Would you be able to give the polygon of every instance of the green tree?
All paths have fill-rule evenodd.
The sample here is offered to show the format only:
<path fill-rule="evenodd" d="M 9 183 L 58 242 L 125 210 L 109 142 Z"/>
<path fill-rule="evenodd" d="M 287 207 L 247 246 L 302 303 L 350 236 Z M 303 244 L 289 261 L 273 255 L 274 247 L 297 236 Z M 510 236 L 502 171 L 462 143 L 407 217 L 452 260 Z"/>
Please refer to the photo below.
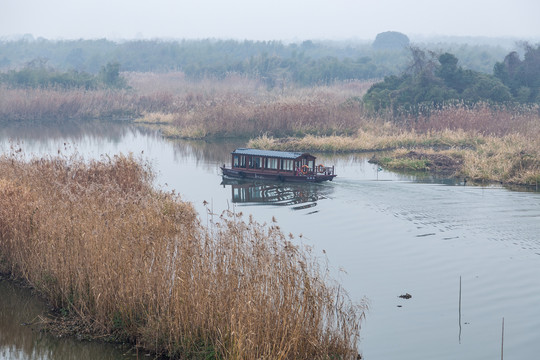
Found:
<path fill-rule="evenodd" d="M 62 72 L 51 67 L 46 66 L 46 60 L 41 59 L 37 59 L 30 62 L 23 68 L 17 71 L 12 70 L 0 76 L 0 81 L 14 87 L 28 87 L 35 88 L 58 87 L 66 89 L 71 88 L 78 88 L 93 89 L 97 87 L 97 80 L 95 76 L 84 72 L 80 72 L 72 70 L 66 72 Z"/>
<path fill-rule="evenodd" d="M 406 71 L 400 76 L 386 77 L 383 82 L 375 84 L 369 89 L 364 98 L 367 107 L 377 112 L 386 109 L 392 110 L 394 114 L 402 112 L 417 113 L 421 111 L 429 111 L 433 108 L 441 106 L 446 103 L 461 101 L 472 103 L 483 101 L 500 103 L 512 100 L 512 96 L 509 89 L 501 80 L 494 76 L 468 70 L 463 70 L 458 64 L 458 59 L 453 54 L 445 53 L 437 56 L 432 52 L 427 52 L 415 47 L 411 47 L 411 62 Z"/>
<path fill-rule="evenodd" d="M 99 75 L 100 80 L 107 86 L 115 88 L 121 88 L 126 86 L 126 82 L 124 78 L 120 76 L 120 64 L 117 62 L 110 62 L 101 68 Z"/>
<path fill-rule="evenodd" d="M 510 101 L 512 98 L 511 94 L 508 88 L 498 79 L 496 77 L 485 74 L 476 74 L 476 79 L 472 84 L 463 91 L 462 99 L 469 102 L 475 102 L 488 100 L 499 103 Z"/>
<path fill-rule="evenodd" d="M 516 101 L 523 103 L 539 102 L 540 94 L 540 44 L 535 47 L 525 42 L 523 45 L 525 52 L 523 61 L 517 52 L 511 52 L 505 57 L 503 62 L 497 62 L 494 67 L 494 75 L 505 85 L 509 88 Z"/>

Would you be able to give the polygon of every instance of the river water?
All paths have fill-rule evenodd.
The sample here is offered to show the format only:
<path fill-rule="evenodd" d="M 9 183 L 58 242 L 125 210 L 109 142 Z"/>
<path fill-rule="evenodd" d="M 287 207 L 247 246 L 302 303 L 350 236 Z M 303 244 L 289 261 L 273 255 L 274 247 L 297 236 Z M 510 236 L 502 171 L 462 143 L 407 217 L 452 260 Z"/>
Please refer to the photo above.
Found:
<path fill-rule="evenodd" d="M 424 175 L 406 175 L 382 171 L 367 162 L 370 155 L 319 155 L 317 161 L 326 165 L 335 165 L 338 176 L 333 182 L 307 185 L 222 182 L 218 166 L 230 161 L 230 153 L 234 148 L 246 145 L 241 142 L 193 142 L 164 140 L 157 132 L 123 124 L 84 123 L 67 125 L 57 124 L 36 127 L 14 126 L 0 128 L 0 151 L 9 151 L 10 146 L 21 146 L 26 153 L 38 156 L 76 151 L 88 159 L 130 152 L 151 162 L 156 172 L 156 186 L 165 190 L 174 190 L 195 205 L 203 224 L 225 209 L 234 209 L 268 224 L 274 216 L 285 233 L 296 235 L 296 241 L 313 247 L 313 252 L 323 260 L 325 255 L 335 276 L 355 302 L 368 301 L 369 307 L 362 329 L 359 347 L 365 359 L 498 359 L 502 351 L 506 359 L 536 359 L 540 353 L 540 193 L 510 190 L 499 186 L 469 186 L 454 180 L 439 179 Z M 36 311 L 26 317 L 24 305 L 17 307 L 17 301 L 4 299 L 15 290 L 0 283 L 0 359 L 16 351 L 18 359 L 57 359 L 62 357 L 48 350 L 52 341 L 56 347 L 71 348 L 72 354 L 93 352 L 95 358 L 121 359 L 133 356 L 107 345 L 48 338 L 34 331 L 23 331 L 19 323 L 30 322 Z M 6 307 L 15 307 L 10 312 L 23 317 L 12 320 L 4 315 Z M 404 300 L 398 296 L 409 293 L 412 297 Z"/>

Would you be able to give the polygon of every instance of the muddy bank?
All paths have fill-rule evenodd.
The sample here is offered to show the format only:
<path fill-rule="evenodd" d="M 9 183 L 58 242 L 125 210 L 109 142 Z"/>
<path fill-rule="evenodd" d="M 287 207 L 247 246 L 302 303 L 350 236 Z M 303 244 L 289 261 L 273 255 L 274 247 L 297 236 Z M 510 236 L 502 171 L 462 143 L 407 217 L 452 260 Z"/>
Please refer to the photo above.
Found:
<path fill-rule="evenodd" d="M 419 151 L 409 151 L 405 153 L 393 155 L 383 155 L 375 154 L 369 161 L 370 163 L 377 164 L 388 169 L 399 170 L 422 171 L 428 171 L 436 174 L 448 176 L 458 176 L 463 166 L 463 158 L 437 153 L 431 153 Z"/>

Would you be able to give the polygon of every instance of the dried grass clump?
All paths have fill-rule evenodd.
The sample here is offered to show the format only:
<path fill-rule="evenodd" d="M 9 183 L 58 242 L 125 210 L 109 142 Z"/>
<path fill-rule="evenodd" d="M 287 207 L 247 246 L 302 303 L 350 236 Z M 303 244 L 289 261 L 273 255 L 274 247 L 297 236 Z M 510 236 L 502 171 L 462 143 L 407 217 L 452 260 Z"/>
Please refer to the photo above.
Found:
<path fill-rule="evenodd" d="M 428 171 L 447 176 L 455 176 L 461 169 L 463 160 L 463 156 L 460 150 L 455 149 L 447 150 L 441 150 L 425 149 L 417 150 L 398 149 L 392 152 L 390 156 L 383 154 L 374 155 L 369 162 L 378 164 L 386 168 L 397 170 L 410 171 Z"/>
<path fill-rule="evenodd" d="M 358 130 L 354 136 L 317 136 L 307 135 L 301 138 L 290 138 L 278 139 L 265 134 L 248 142 L 248 147 L 278 150 L 286 150 L 332 152 L 347 152 L 370 151 L 435 147 L 442 148 L 473 148 L 484 142 L 483 137 L 478 134 L 447 130 L 422 134 L 411 131 L 398 131 L 394 126 L 385 131 L 377 130 Z"/>
<path fill-rule="evenodd" d="M 462 170 L 462 175 L 476 181 L 499 181 L 503 183 L 530 185 L 537 185 L 540 180 L 540 139 L 530 140 L 521 135 L 514 134 L 501 137 L 486 137 L 486 143 L 481 145 L 474 151 L 464 151 L 464 166 Z"/>
<path fill-rule="evenodd" d="M 284 85 L 270 90 L 260 81 L 232 74 L 222 80 L 205 79 L 195 82 L 189 81 L 177 74 L 149 74 L 131 73 L 126 75 L 130 84 L 141 98 L 152 98 L 147 104 L 140 99 L 138 103 L 150 114 L 152 111 L 168 113 L 175 118 L 172 124 L 176 129 L 170 129 L 170 125 L 163 128 L 164 136 L 194 138 L 194 135 L 206 137 L 252 137 L 268 133 L 276 136 L 314 134 L 321 135 L 354 133 L 360 124 L 365 120 L 361 98 L 371 83 L 350 81 L 329 86 L 320 86 L 309 88 L 300 88 Z M 148 110 L 150 106 L 166 95 L 171 98 L 163 103 L 161 109 Z"/>
<path fill-rule="evenodd" d="M 32 121 L 37 122 L 64 119 L 94 119 L 98 118 L 107 119 L 127 118 L 136 116 L 140 111 L 139 97 L 126 91 L 96 90 L 89 91 L 80 89 L 67 90 L 50 88 L 46 89 L 10 89 L 0 85 L 0 120 L 5 121 Z"/>
<path fill-rule="evenodd" d="M 538 105 L 523 106 L 517 107 L 508 107 L 502 106 L 496 107 L 486 104 L 480 103 L 473 106 L 448 106 L 431 112 L 429 116 L 425 116 L 421 115 L 417 118 L 408 120 L 407 123 L 409 127 L 421 133 L 432 131 L 454 130 L 477 133 L 488 136 L 503 136 L 516 133 L 524 135 L 540 135 L 540 123 L 539 121 L 540 109 Z"/>
<path fill-rule="evenodd" d="M 226 212 L 220 217 L 209 214 L 211 226 L 202 227 L 192 206 L 172 193 L 165 193 L 152 188 L 152 173 L 147 164 L 130 156 L 117 156 L 87 163 L 77 156 L 36 158 L 27 161 L 18 149 L 0 157 L 0 269 L 27 281 L 41 291 L 55 307 L 76 318 L 92 334 L 111 334 L 117 338 L 128 339 L 150 350 L 178 358 L 213 357 L 228 359 L 354 359 L 364 307 L 352 304 L 341 287 L 329 278 L 327 269 L 322 268 L 308 249 L 294 244 L 284 236 L 277 225 L 261 225 L 251 219 L 244 221 L 239 214 Z"/>
<path fill-rule="evenodd" d="M 292 96 L 278 96 L 274 98 L 263 97 L 255 98 L 233 93 L 211 95 L 206 102 L 198 102 L 189 106 L 181 106 L 175 113 L 174 126 L 180 129 L 197 127 L 202 129 L 208 137 L 218 137 L 258 136 L 266 132 L 277 136 L 311 134 L 327 134 L 338 133 L 343 134 L 354 132 L 360 119 L 358 109 L 358 104 L 354 103 L 343 105 L 341 100 L 327 96 L 304 99 Z M 180 102 L 184 104 L 188 101 L 184 99 Z"/>
<path fill-rule="evenodd" d="M 154 112 L 150 113 L 148 112 L 144 112 L 141 117 L 138 118 L 134 120 L 135 123 L 148 124 L 169 124 L 173 122 L 174 120 L 174 116 L 175 115 L 161 112 Z"/>

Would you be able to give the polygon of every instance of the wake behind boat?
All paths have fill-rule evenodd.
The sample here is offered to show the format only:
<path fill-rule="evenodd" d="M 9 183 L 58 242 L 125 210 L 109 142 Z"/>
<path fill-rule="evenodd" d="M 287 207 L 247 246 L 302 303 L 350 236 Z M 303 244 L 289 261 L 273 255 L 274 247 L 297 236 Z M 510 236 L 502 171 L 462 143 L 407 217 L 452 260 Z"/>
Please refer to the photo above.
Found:
<path fill-rule="evenodd" d="M 322 164 L 316 164 L 316 157 L 307 153 L 264 150 L 256 149 L 238 148 L 231 153 L 231 166 L 227 168 L 224 164 L 221 168 L 223 177 L 243 179 L 261 179 L 296 182 L 313 182 L 332 181 L 337 176 L 334 171 L 334 166 L 325 166 Z"/>

